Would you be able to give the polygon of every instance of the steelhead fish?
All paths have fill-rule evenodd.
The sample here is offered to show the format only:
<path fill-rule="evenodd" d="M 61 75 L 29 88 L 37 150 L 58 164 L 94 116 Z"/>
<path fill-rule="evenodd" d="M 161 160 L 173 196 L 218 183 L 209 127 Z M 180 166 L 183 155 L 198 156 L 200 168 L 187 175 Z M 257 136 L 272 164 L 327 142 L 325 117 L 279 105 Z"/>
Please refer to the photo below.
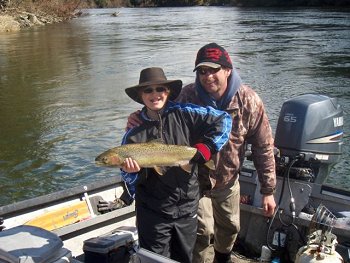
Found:
<path fill-rule="evenodd" d="M 189 146 L 171 145 L 158 142 L 149 142 L 147 143 L 137 143 L 121 145 L 108 150 L 97 156 L 95 160 L 97 164 L 108 166 L 120 167 L 124 164 L 125 159 L 129 157 L 133 159 L 143 168 L 154 168 L 158 174 L 162 175 L 163 171 L 161 167 L 179 166 L 186 171 L 190 173 L 192 165 L 189 162 L 196 153 L 197 149 Z M 211 160 L 205 164 L 210 169 L 215 169 L 213 161 Z"/>

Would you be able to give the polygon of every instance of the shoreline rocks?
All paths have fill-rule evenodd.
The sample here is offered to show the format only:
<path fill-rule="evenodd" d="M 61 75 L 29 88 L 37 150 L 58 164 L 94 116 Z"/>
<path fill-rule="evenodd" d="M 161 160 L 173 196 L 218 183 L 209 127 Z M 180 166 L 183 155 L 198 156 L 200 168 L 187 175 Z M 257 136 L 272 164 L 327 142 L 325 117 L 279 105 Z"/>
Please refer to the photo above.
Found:
<path fill-rule="evenodd" d="M 20 23 L 15 20 L 14 17 L 13 17 L 9 15 L 0 15 L 0 32 L 15 32 L 20 30 Z"/>
<path fill-rule="evenodd" d="M 62 22 L 65 19 L 58 17 L 53 16 L 45 14 L 36 14 L 23 11 L 15 10 L 7 10 L 0 13 L 0 32 L 16 32 L 20 30 L 25 28 L 29 28 L 33 26 L 37 26 L 54 23 Z"/>

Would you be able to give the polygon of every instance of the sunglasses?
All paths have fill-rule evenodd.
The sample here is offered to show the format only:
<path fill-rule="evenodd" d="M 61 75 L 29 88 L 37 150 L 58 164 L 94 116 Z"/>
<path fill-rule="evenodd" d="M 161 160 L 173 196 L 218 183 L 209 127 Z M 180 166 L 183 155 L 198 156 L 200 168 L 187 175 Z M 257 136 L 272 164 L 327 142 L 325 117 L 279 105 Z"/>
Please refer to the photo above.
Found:
<path fill-rule="evenodd" d="M 209 73 L 210 74 L 214 74 L 221 70 L 221 67 L 215 68 L 205 67 L 207 68 L 201 67 L 199 68 L 198 68 L 197 72 L 201 75 L 205 75 Z"/>
<path fill-rule="evenodd" d="M 164 92 L 168 90 L 166 87 L 159 87 L 153 88 L 149 87 L 142 90 L 142 92 L 146 94 L 150 94 L 154 92 L 158 92 L 160 93 Z"/>

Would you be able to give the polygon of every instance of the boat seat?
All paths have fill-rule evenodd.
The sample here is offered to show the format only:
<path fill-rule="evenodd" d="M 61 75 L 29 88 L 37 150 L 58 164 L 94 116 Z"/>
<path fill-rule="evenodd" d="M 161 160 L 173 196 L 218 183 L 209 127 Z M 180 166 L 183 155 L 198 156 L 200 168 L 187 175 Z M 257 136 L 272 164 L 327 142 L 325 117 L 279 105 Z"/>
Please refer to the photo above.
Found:
<path fill-rule="evenodd" d="M 19 263 L 23 262 L 30 263 L 58 263 L 69 262 L 69 260 L 72 256 L 70 251 L 63 247 L 63 241 L 55 234 L 42 228 L 28 225 L 23 225 L 11 228 L 4 231 L 0 232 L 0 263 Z"/>

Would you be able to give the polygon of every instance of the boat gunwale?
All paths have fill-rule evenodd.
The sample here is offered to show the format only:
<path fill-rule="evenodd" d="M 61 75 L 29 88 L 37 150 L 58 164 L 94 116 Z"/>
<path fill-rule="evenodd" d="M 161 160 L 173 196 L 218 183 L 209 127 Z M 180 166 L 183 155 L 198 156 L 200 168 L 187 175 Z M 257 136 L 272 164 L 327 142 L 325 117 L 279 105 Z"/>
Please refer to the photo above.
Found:
<path fill-rule="evenodd" d="M 60 203 L 64 200 L 67 201 L 78 198 L 82 198 L 84 193 L 88 193 L 91 194 L 97 192 L 101 189 L 122 183 L 122 179 L 121 176 L 114 176 L 110 178 L 104 178 L 103 180 L 99 180 L 79 186 L 74 187 L 55 192 L 41 196 L 36 197 L 0 207 L 0 216 L 5 217 L 3 216 L 10 217 L 16 214 L 21 214 L 21 212 L 25 211 L 27 212 L 32 211 L 49 206 Z"/>

